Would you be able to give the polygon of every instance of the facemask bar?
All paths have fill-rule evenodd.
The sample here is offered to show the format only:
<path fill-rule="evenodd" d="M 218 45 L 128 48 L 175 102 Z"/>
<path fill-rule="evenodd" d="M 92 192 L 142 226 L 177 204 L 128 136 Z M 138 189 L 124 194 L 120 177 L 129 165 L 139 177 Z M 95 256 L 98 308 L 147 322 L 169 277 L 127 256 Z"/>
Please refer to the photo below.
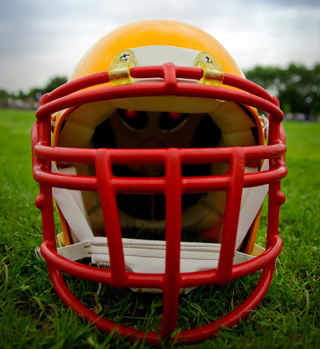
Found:
<path fill-rule="evenodd" d="M 268 288 L 272 276 L 275 260 L 281 249 L 281 240 L 278 234 L 278 221 L 280 205 L 284 202 L 284 196 L 280 189 L 280 181 L 287 173 L 284 163 L 285 144 L 284 133 L 280 125 L 283 115 L 276 101 L 262 88 L 244 79 L 227 74 L 224 75 L 224 84 L 239 88 L 244 91 L 202 85 L 184 84 L 176 79 L 186 79 L 201 80 L 203 70 L 199 68 L 177 67 L 169 62 L 161 66 L 149 67 L 133 67 L 130 71 L 132 77 L 141 79 L 146 78 L 162 78 L 161 82 L 108 87 L 87 91 L 78 91 L 85 88 L 108 82 L 110 76 L 105 72 L 96 74 L 70 82 L 42 98 L 41 105 L 37 113 L 37 122 L 33 128 L 33 169 L 34 177 L 40 184 L 40 192 L 35 203 L 42 213 L 44 233 L 44 241 L 41 246 L 41 254 L 46 259 L 51 278 L 64 302 L 102 329 L 110 331 L 116 327 L 123 335 L 140 336 L 144 333 L 115 324 L 105 319 L 98 320 L 98 316 L 84 306 L 70 293 L 62 278 L 61 271 L 91 281 L 105 283 L 119 288 L 126 287 L 162 288 L 164 295 L 163 315 L 161 337 L 166 338 L 176 327 L 179 289 L 210 284 L 224 285 L 235 279 L 263 269 L 259 284 L 248 300 L 231 313 L 218 321 L 221 326 L 234 324 L 259 302 Z M 50 115 L 57 111 L 83 104 L 107 99 L 111 99 L 160 95 L 172 95 L 220 99 L 251 106 L 262 110 L 270 114 L 270 120 L 268 145 L 264 146 L 211 149 L 159 149 L 145 150 L 51 148 L 51 134 Z M 238 220 L 234 219 L 226 220 L 224 227 L 218 268 L 201 272 L 182 274 L 179 268 L 180 257 L 181 205 L 181 193 L 221 190 L 227 190 L 226 217 L 239 217 L 242 188 L 261 185 L 269 183 L 269 211 L 267 241 L 267 251 L 252 261 L 233 265 L 234 249 Z M 111 269 L 104 270 L 70 261 L 60 256 L 56 252 L 52 197 L 52 187 L 57 187 L 80 190 L 99 191 L 105 221 L 108 225 L 106 230 L 109 246 Z M 127 272 L 125 267 L 120 226 L 115 198 L 115 194 L 120 192 L 129 193 L 162 193 L 166 195 L 166 266 L 164 274 L 139 274 Z M 112 174 L 111 168 L 113 164 L 140 165 L 165 165 L 166 176 L 162 178 L 134 178 L 115 178 Z M 209 162 L 228 162 L 231 170 L 226 175 L 190 178 L 181 178 L 181 164 L 211 163 Z M 96 176 L 71 176 L 51 173 L 51 161 L 93 164 L 96 166 Z M 218 322 L 197 329 L 186 331 L 179 336 L 195 341 L 211 336 L 213 331 L 218 331 Z M 270 159 L 270 170 L 259 173 L 244 173 L 244 161 Z M 155 342 L 158 334 L 150 332 L 148 342 Z"/>

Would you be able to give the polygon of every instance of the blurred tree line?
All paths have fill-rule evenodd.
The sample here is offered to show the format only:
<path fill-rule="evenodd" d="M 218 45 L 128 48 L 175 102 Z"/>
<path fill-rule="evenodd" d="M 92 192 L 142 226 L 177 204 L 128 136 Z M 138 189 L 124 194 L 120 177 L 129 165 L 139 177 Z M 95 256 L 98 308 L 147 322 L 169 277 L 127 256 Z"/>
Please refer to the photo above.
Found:
<path fill-rule="evenodd" d="M 253 81 L 266 89 L 273 95 L 277 96 L 280 101 L 284 113 L 288 115 L 303 115 L 305 119 L 316 118 L 320 116 L 320 62 L 313 67 L 309 68 L 303 65 L 291 64 L 286 68 L 282 68 L 273 66 L 269 66 L 265 67 L 259 66 L 245 72 L 247 78 Z M 4 90 L 0 90 L 0 106 L 16 107 L 37 108 L 41 96 L 46 93 L 65 83 L 68 79 L 64 76 L 57 76 L 50 79 L 46 86 L 42 88 L 32 88 L 29 92 L 25 93 L 21 91 L 17 94 L 10 94 Z"/>
<path fill-rule="evenodd" d="M 3 89 L 0 89 L 0 106 L 5 107 L 31 108 L 37 108 L 39 105 L 40 99 L 43 94 L 50 92 L 61 85 L 67 82 L 67 76 L 57 76 L 50 79 L 48 83 L 43 87 L 36 87 L 31 89 L 26 93 L 20 90 L 17 94 L 10 93 Z"/>
<path fill-rule="evenodd" d="M 315 118 L 320 115 L 320 63 L 318 63 L 312 68 L 308 68 L 302 65 L 290 64 L 288 68 L 272 67 L 264 67 L 258 66 L 246 72 L 246 77 L 256 83 L 263 87 L 280 100 L 281 107 L 285 114 L 304 114 L 306 119 Z"/>
<path fill-rule="evenodd" d="M 42 95 L 50 92 L 61 85 L 67 82 L 67 77 L 65 76 L 57 76 L 50 79 L 50 80 L 44 88 L 33 88 L 29 91 L 28 96 L 34 98 L 35 98 L 40 94 Z"/>

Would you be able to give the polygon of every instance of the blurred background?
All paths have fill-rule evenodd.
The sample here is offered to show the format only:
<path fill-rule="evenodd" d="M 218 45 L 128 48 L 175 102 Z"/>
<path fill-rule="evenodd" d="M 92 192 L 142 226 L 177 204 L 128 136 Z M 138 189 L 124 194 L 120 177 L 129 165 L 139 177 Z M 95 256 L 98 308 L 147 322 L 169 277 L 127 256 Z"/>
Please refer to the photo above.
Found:
<path fill-rule="evenodd" d="M 74 68 L 88 48 L 106 33 L 122 25 L 136 20 L 158 18 L 180 20 L 199 27 L 213 36 L 223 44 L 243 70 L 248 78 L 258 83 L 279 98 L 287 119 L 316 120 L 320 118 L 320 0 L 225 0 L 221 1 L 205 0 L 138 0 L 132 1 L 88 0 L 0 0 L 0 107 L 9 108 L 36 109 L 42 94 L 50 91 L 66 81 Z"/>

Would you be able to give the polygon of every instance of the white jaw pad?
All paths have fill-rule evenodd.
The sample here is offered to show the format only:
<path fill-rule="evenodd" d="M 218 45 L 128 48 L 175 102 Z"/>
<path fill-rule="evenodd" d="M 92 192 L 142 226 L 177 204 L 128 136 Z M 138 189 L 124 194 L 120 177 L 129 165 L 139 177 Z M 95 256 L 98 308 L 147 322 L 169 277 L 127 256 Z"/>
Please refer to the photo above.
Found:
<path fill-rule="evenodd" d="M 69 225 L 71 229 L 74 241 L 82 241 L 87 240 L 93 238 L 93 234 L 89 225 L 88 221 L 85 216 L 82 199 L 77 198 L 77 192 L 69 190 L 60 188 L 52 188 L 52 192 L 55 200 L 60 209 Z M 62 173 L 75 174 L 69 171 L 58 171 L 54 163 L 52 161 L 51 167 L 53 173 Z M 71 171 L 74 169 L 72 167 Z"/>
<path fill-rule="evenodd" d="M 251 225 L 254 221 L 267 195 L 270 185 L 266 184 L 261 186 L 249 188 L 245 188 L 242 195 L 244 196 L 241 203 L 241 208 L 239 218 L 237 234 L 236 243 L 236 250 L 240 247 Z M 260 172 L 269 170 L 269 159 L 265 160 Z"/>
<path fill-rule="evenodd" d="M 138 273 L 165 273 L 166 247 L 166 241 L 131 239 L 122 239 L 126 267 L 131 271 Z M 213 243 L 201 243 L 181 242 L 180 269 L 181 273 L 193 272 L 217 268 L 221 245 Z M 79 243 L 64 247 L 58 248 L 58 253 L 66 258 L 73 260 L 78 260 L 86 257 L 90 257 L 93 264 L 107 264 L 110 262 L 108 244 L 106 237 L 95 237 L 91 240 L 83 241 Z M 234 260 L 234 265 L 249 260 L 255 257 L 239 252 L 235 251 Z"/>

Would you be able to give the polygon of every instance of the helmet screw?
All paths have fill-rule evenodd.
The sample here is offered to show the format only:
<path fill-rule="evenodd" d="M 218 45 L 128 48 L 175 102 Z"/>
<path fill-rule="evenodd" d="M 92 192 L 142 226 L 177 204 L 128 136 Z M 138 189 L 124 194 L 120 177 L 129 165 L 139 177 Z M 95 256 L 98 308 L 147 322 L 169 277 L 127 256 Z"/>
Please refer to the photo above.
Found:
<path fill-rule="evenodd" d="M 207 55 L 206 55 L 203 57 L 205 62 L 208 63 L 212 63 L 212 59 Z"/>
<path fill-rule="evenodd" d="M 124 54 L 120 56 L 120 61 L 128 61 L 128 60 L 130 56 L 130 54 L 128 53 L 124 53 Z"/>

